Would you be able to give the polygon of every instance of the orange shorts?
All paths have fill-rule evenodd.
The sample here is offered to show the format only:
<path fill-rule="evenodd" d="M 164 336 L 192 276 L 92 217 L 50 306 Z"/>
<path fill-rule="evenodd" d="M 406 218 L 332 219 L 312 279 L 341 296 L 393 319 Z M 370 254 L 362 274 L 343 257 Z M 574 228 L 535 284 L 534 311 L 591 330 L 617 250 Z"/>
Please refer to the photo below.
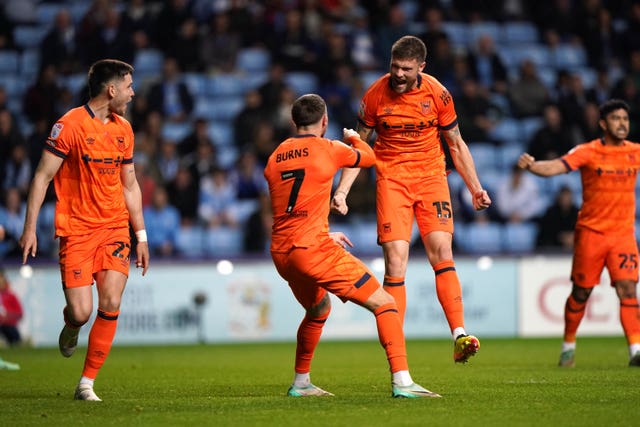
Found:
<path fill-rule="evenodd" d="M 445 231 L 453 234 L 453 215 L 447 177 L 443 174 L 412 179 L 377 178 L 376 193 L 378 243 L 383 243 L 398 240 L 410 241 L 414 216 L 422 237 L 433 231 Z"/>
<path fill-rule="evenodd" d="M 319 245 L 307 248 L 294 248 L 288 253 L 272 253 L 272 258 L 278 272 L 288 283 L 295 297 L 304 308 L 308 309 L 318 304 L 329 291 L 344 301 L 350 300 L 360 304 L 366 301 L 381 285 L 364 263 L 329 238 L 322 241 Z"/>
<path fill-rule="evenodd" d="M 601 275 L 605 265 L 609 273 L 612 285 L 614 281 L 623 280 L 629 280 L 638 281 L 638 250 L 636 241 L 633 233 L 621 234 L 605 234 L 596 232 L 589 229 L 578 227 L 575 232 L 574 256 L 572 266 L 571 280 L 578 286 L 586 288 L 592 288 L 600 282 Z"/>
<path fill-rule="evenodd" d="M 86 235 L 60 237 L 60 248 L 59 252 L 61 276 L 63 288 L 72 288 L 92 285 L 94 281 L 94 274 L 102 270 L 113 270 L 121 272 L 128 276 L 131 246 L 129 228 L 99 230 Z"/>

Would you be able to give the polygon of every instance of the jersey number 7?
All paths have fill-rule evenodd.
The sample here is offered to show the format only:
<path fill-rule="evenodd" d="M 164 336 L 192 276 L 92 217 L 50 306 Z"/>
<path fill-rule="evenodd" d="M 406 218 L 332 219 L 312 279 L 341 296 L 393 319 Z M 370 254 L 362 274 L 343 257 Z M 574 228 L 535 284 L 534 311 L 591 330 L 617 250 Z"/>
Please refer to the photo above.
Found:
<path fill-rule="evenodd" d="M 297 170 L 283 171 L 281 174 L 281 180 L 288 180 L 293 178 L 294 181 L 291 190 L 288 203 L 286 210 L 286 213 L 291 213 L 295 205 L 303 180 L 305 176 L 305 169 L 295 169 Z"/>

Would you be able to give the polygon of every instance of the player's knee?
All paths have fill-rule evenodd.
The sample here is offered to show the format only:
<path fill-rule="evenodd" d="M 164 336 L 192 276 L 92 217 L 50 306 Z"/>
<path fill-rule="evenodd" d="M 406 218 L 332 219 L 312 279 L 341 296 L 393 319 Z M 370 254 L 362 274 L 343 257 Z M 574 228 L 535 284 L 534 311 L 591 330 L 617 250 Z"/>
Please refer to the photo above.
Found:
<path fill-rule="evenodd" d="M 307 309 L 307 316 L 314 318 L 327 317 L 331 310 L 331 302 L 329 294 L 325 294 L 321 301 L 317 304 L 311 308 Z"/>
<path fill-rule="evenodd" d="M 578 286 L 574 284 L 573 286 L 571 295 L 576 302 L 578 302 L 583 303 L 587 301 L 592 291 L 592 288 L 585 288 Z"/>
<path fill-rule="evenodd" d="M 395 300 L 392 295 L 387 292 L 382 288 L 378 288 L 362 305 L 371 311 L 374 311 L 378 308 L 384 305 L 391 304 L 391 303 L 395 304 Z"/>
<path fill-rule="evenodd" d="M 84 306 L 78 307 L 67 306 L 66 311 L 67 319 L 69 323 L 76 327 L 82 326 L 88 322 L 92 313 L 92 308 Z"/>
<path fill-rule="evenodd" d="M 635 281 L 629 280 L 621 280 L 619 281 L 614 281 L 614 286 L 616 290 L 617 294 L 620 299 L 636 298 L 637 294 L 637 289 L 636 291 L 637 286 Z"/>

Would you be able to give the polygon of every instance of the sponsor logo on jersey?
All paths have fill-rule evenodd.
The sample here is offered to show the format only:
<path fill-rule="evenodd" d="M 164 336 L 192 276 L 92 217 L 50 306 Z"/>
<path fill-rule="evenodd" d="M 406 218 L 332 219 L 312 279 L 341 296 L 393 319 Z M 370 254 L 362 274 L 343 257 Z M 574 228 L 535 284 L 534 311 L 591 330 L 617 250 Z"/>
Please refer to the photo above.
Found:
<path fill-rule="evenodd" d="M 52 128 L 51 131 L 49 139 L 52 140 L 53 140 L 57 139 L 61 132 L 63 128 L 63 124 L 61 123 L 55 123 Z"/>

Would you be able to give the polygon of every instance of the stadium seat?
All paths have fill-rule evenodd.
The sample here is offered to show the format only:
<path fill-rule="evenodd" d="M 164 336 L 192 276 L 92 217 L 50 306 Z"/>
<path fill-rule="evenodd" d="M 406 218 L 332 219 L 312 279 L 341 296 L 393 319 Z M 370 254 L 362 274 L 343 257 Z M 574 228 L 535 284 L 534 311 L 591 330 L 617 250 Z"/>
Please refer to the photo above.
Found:
<path fill-rule="evenodd" d="M 66 87 L 75 95 L 79 94 L 83 90 L 87 84 L 87 75 L 84 73 L 77 73 L 66 76 L 60 76 L 58 83 L 62 87 Z"/>
<path fill-rule="evenodd" d="M 496 124 L 489 132 L 489 137 L 494 140 L 505 144 L 509 144 L 514 142 L 523 140 L 522 129 L 519 120 L 511 118 L 505 117 Z"/>
<path fill-rule="evenodd" d="M 557 70 L 550 66 L 537 66 L 537 72 L 538 76 L 544 85 L 551 91 L 555 91 L 555 87 L 557 80 Z"/>
<path fill-rule="evenodd" d="M 36 78 L 38 71 L 40 68 L 40 51 L 36 48 L 31 48 L 29 49 L 25 49 L 21 54 L 19 61 L 19 72 L 22 78 L 28 81 L 32 81 Z"/>
<path fill-rule="evenodd" d="M 532 44 L 540 42 L 537 28 L 532 22 L 524 21 L 509 21 L 502 24 L 502 31 L 500 40 L 501 44 Z"/>
<path fill-rule="evenodd" d="M 289 72 L 285 74 L 285 80 L 286 84 L 290 86 L 297 95 L 298 96 L 309 93 L 314 93 L 317 91 L 318 83 L 318 79 L 315 73 L 309 72 Z"/>
<path fill-rule="evenodd" d="M 474 161 L 476 168 L 480 174 L 486 171 L 495 169 L 499 167 L 499 157 L 497 147 L 491 143 L 481 142 L 473 142 L 468 145 Z"/>
<path fill-rule="evenodd" d="M 241 111 L 244 105 L 244 100 L 242 96 L 208 97 L 210 96 L 197 96 L 194 111 L 194 116 L 216 121 L 217 120 L 233 120 L 237 114 Z"/>
<path fill-rule="evenodd" d="M 259 71 L 261 72 L 256 71 L 248 74 L 244 77 L 247 90 L 254 89 L 258 88 L 269 80 L 269 73 L 266 71 Z"/>
<path fill-rule="evenodd" d="M 581 78 L 584 89 L 590 89 L 596 84 L 597 78 L 597 73 L 595 69 L 588 67 L 579 67 L 572 70 L 572 74 L 577 75 Z"/>
<path fill-rule="evenodd" d="M 515 253 L 517 254 L 533 252 L 535 249 L 538 230 L 538 226 L 533 222 L 524 222 L 522 223 L 508 223 L 503 226 L 503 235 L 504 251 L 508 253 Z"/>
<path fill-rule="evenodd" d="M 526 118 L 520 119 L 520 123 L 522 131 L 522 141 L 530 141 L 535 132 L 539 130 L 544 124 L 544 119 L 541 117 L 530 117 Z"/>
<path fill-rule="evenodd" d="M 269 52 L 267 49 L 256 47 L 250 47 L 248 48 L 244 48 L 239 51 L 236 58 L 236 66 L 238 69 L 247 73 L 262 72 L 268 72 L 271 62 L 271 57 Z"/>
<path fill-rule="evenodd" d="M 496 44 L 500 42 L 501 36 L 501 28 L 499 24 L 495 22 L 491 21 L 483 21 L 469 24 L 468 30 L 469 32 L 469 42 L 471 47 L 475 46 L 477 41 L 481 36 L 486 35 L 490 36 Z"/>
<path fill-rule="evenodd" d="M 550 52 L 550 63 L 558 70 L 563 69 L 572 70 L 583 67 L 587 65 L 587 56 L 584 47 L 568 44 L 561 44 Z"/>
<path fill-rule="evenodd" d="M 162 72 L 164 57 L 164 55 L 161 50 L 148 48 L 149 49 L 141 49 L 136 52 L 133 63 L 136 75 L 143 79 L 151 77 L 159 77 Z"/>
<path fill-rule="evenodd" d="M 208 79 L 207 94 L 215 97 L 224 96 L 242 96 L 248 88 L 245 79 L 240 75 L 236 73 L 229 73 L 227 74 L 217 74 Z"/>
<path fill-rule="evenodd" d="M 238 150 L 234 145 L 226 145 L 222 146 L 216 146 L 217 159 L 220 166 L 225 169 L 229 169 L 235 166 L 239 155 Z"/>
<path fill-rule="evenodd" d="M 208 79 L 205 74 L 192 72 L 188 72 L 186 73 L 182 73 L 181 79 L 186 85 L 190 93 L 194 95 L 207 93 L 209 83 Z"/>
<path fill-rule="evenodd" d="M 164 139 L 172 142 L 178 143 L 188 136 L 191 133 L 193 128 L 191 123 L 164 122 L 162 126 L 161 134 Z"/>
<path fill-rule="evenodd" d="M 177 236 L 176 249 L 179 255 L 189 258 L 201 258 L 204 254 L 204 244 L 203 246 L 204 238 L 204 232 L 202 228 L 198 226 L 182 226 L 178 231 Z"/>
<path fill-rule="evenodd" d="M 0 74 L 15 74 L 19 72 L 19 53 L 14 50 L 0 50 Z"/>
<path fill-rule="evenodd" d="M 3 87 L 9 97 L 13 97 L 22 98 L 26 89 L 26 82 L 17 74 L 8 74 L 4 75 L 0 75 L 0 87 Z"/>
<path fill-rule="evenodd" d="M 15 45 L 20 49 L 38 48 L 48 31 L 48 27 L 43 25 L 19 25 L 14 28 L 13 34 Z"/>
<path fill-rule="evenodd" d="M 521 154 L 527 150 L 526 144 L 511 144 L 499 147 L 497 150 L 497 154 L 499 159 L 499 169 L 504 171 L 509 170 L 518 159 Z"/>
<path fill-rule="evenodd" d="M 470 38 L 469 25 L 463 22 L 453 21 L 446 21 L 442 23 L 442 30 L 446 33 L 449 40 L 453 48 L 469 48 Z"/>
<path fill-rule="evenodd" d="M 495 254 L 501 252 L 502 248 L 502 225 L 490 222 L 488 223 L 470 223 L 466 224 L 460 223 L 456 223 L 455 234 L 455 239 L 456 246 L 466 253 L 475 255 L 490 254 Z"/>
<path fill-rule="evenodd" d="M 364 88 L 368 88 L 372 84 L 381 77 L 382 77 L 383 73 L 379 71 L 364 71 L 360 73 L 359 78 L 362 83 Z"/>
<path fill-rule="evenodd" d="M 69 9 L 65 4 L 58 3 L 54 3 L 44 2 L 38 4 L 36 10 L 36 17 L 38 25 L 49 26 L 53 26 L 54 21 L 57 14 L 63 9 Z"/>
<path fill-rule="evenodd" d="M 232 121 L 214 121 L 209 124 L 208 129 L 208 133 L 213 142 L 217 146 L 225 146 L 234 145 L 234 130 Z"/>
<path fill-rule="evenodd" d="M 241 255 L 243 248 L 243 230 L 235 228 L 218 227 L 210 229 L 204 230 L 204 250 L 205 256 L 212 257 L 232 257 Z"/>

